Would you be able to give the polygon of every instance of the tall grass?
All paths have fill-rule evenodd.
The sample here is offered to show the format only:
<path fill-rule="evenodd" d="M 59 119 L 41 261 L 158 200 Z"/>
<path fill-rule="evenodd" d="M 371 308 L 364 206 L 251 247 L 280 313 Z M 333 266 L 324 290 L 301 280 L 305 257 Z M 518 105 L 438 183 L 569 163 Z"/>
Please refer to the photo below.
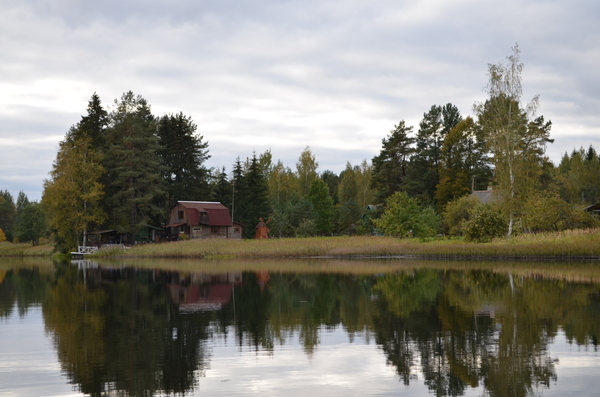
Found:
<path fill-rule="evenodd" d="M 472 243 L 457 239 L 440 239 L 428 241 L 420 241 L 416 239 L 399 239 L 388 237 L 361 236 L 357 237 L 333 237 L 251 240 L 225 240 L 217 239 L 180 241 L 161 244 L 149 244 L 136 246 L 125 252 L 107 252 L 108 255 L 168 258 L 288 258 L 311 257 L 349 257 L 374 256 L 395 257 L 418 256 L 436 258 L 472 258 L 483 257 L 506 258 L 558 258 L 565 257 L 600 258 L 600 229 L 591 229 L 532 235 L 524 235 L 507 239 L 498 239 L 490 243 Z M 98 255 L 104 255 L 101 250 Z"/>
<path fill-rule="evenodd" d="M 20 243 L 0 242 L 0 256 L 9 256 L 18 257 L 25 256 L 42 257 L 46 256 L 48 257 L 52 256 L 53 252 L 53 246 L 50 244 L 42 244 L 37 246 L 33 246 L 29 243 Z"/>

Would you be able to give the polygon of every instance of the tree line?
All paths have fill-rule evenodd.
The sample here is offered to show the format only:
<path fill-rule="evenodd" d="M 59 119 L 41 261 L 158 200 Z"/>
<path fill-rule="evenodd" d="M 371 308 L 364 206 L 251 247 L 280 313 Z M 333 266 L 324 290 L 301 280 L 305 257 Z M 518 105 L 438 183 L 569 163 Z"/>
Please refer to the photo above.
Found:
<path fill-rule="evenodd" d="M 164 226 L 169 210 L 180 200 L 219 201 L 230 209 L 234 220 L 245 225 L 245 237 L 251 238 L 259 216 L 270 220 L 271 234 L 277 237 L 383 233 L 391 235 L 425 237 L 441 233 L 462 236 L 477 241 L 487 241 L 496 236 L 525 231 L 542 231 L 594 226 L 598 223 L 583 213 L 580 207 L 600 201 L 599 158 L 593 146 L 566 154 L 556 167 L 545 154 L 546 146 L 554 141 L 550 138 L 551 122 L 536 114 L 539 97 L 526 104 L 522 104 L 521 73 L 523 66 L 519 59 L 519 49 L 516 45 L 507 62 L 488 66 L 487 100 L 474 105 L 474 116 L 464 117 L 454 104 L 434 105 L 425 113 L 416 131 L 402 119 L 383 140 L 380 152 L 372 160 L 353 165 L 348 162 L 339 174 L 329 170 L 320 171 L 318 161 L 308 146 L 302 151 L 294 168 L 274 160 L 271 150 L 235 158 L 229 174 L 226 167 L 208 168 L 205 162 L 210 158 L 208 145 L 190 116 L 179 113 L 154 116 L 146 99 L 129 91 L 123 94 L 109 112 L 102 104 L 97 94 L 93 94 L 80 121 L 70 128 L 61 142 L 50 176 L 44 183 L 42 203 L 31 203 L 43 216 L 33 216 L 40 223 L 32 227 L 43 235 L 46 230 L 41 224 L 45 218 L 57 249 L 66 251 L 82 243 L 91 231 L 115 230 L 127 236 L 127 243 L 134 243 L 138 232 L 146 226 Z M 14 214 L 3 219 L 0 225 L 9 241 L 18 236 L 23 241 L 38 241 L 11 222 L 22 214 L 6 191 L 0 201 L 0 210 Z M 487 204 L 470 197 L 472 190 L 482 191 L 491 187 L 493 199 Z"/>

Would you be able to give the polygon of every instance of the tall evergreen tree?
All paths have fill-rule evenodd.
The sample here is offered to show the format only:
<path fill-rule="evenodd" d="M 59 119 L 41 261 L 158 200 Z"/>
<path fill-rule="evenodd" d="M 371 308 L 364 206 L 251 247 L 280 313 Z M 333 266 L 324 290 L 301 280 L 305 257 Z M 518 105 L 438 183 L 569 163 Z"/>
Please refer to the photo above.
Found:
<path fill-rule="evenodd" d="M 14 234 L 15 222 L 17 214 L 15 205 L 14 200 L 12 196 L 8 190 L 3 190 L 5 191 L 0 191 L 0 227 L 5 233 L 8 240 L 12 241 Z"/>
<path fill-rule="evenodd" d="M 244 176 L 246 193 L 244 198 L 245 206 L 243 216 L 244 221 L 242 222 L 251 227 L 246 227 L 246 237 L 251 238 L 255 231 L 253 227 L 257 224 L 260 217 L 267 219 L 271 212 L 271 208 L 269 204 L 268 195 L 268 187 L 264 172 L 255 153 L 254 152 L 250 161 L 250 165 Z"/>
<path fill-rule="evenodd" d="M 318 178 L 311 183 L 308 195 L 308 199 L 311 201 L 316 217 L 315 223 L 316 233 L 319 235 L 326 235 L 331 234 L 334 228 L 334 207 L 333 200 L 330 195 L 328 187 L 322 179 Z"/>
<path fill-rule="evenodd" d="M 164 167 L 163 176 L 166 183 L 166 211 L 170 210 L 180 200 L 207 200 L 209 195 L 208 182 L 208 172 L 203 163 L 209 158 L 208 151 L 208 143 L 202 141 L 203 136 L 196 133 L 197 127 L 190 117 L 186 117 L 181 112 L 176 115 L 165 115 L 157 121 L 157 131 L 159 147 L 157 152 Z"/>
<path fill-rule="evenodd" d="M 213 177 L 212 196 L 212 200 L 218 202 L 231 209 L 232 197 L 232 185 L 228 178 L 224 165 L 220 171 L 217 169 Z"/>
<path fill-rule="evenodd" d="M 78 138 L 83 134 L 90 138 L 91 142 L 91 148 L 98 152 L 104 150 L 106 145 L 106 130 L 109 120 L 108 113 L 102 106 L 99 96 L 95 93 L 94 93 L 88 102 L 87 115 L 83 116 L 77 127 L 76 134 L 73 138 Z"/>
<path fill-rule="evenodd" d="M 379 155 L 374 157 L 372 161 L 373 167 L 371 183 L 371 187 L 377 191 L 376 199 L 379 203 L 383 203 L 387 197 L 391 196 L 394 192 L 401 191 L 407 174 L 407 169 L 410 157 L 414 151 L 413 144 L 415 139 L 410 135 L 413 128 L 406 125 L 403 119 L 390 132 L 390 135 L 382 140 L 382 148 Z"/>
<path fill-rule="evenodd" d="M 415 141 L 415 152 L 411 159 L 407 177 L 404 183 L 405 189 L 411 196 L 419 198 L 421 201 L 430 203 L 434 202 L 434 198 L 436 187 L 440 180 L 438 172 L 442 149 L 442 145 L 445 138 L 452 128 L 453 128 L 463 119 L 457 107 L 449 103 L 443 106 L 434 105 L 428 112 L 423 115 L 423 119 L 420 123 L 418 132 Z"/>
<path fill-rule="evenodd" d="M 435 196 L 438 203 L 441 206 L 454 199 L 467 194 L 474 188 L 478 190 L 486 188 L 491 180 L 492 175 L 481 127 L 469 116 L 448 133 L 443 142 L 439 165 L 440 181 L 436 188 Z"/>
<path fill-rule="evenodd" d="M 232 220 L 237 222 L 244 223 L 246 212 L 247 202 L 245 198 L 247 191 L 246 187 L 245 172 L 239 156 L 238 156 L 233 166 L 232 177 L 232 201 L 231 210 Z M 251 226 L 248 224 L 243 224 L 247 227 Z"/>
<path fill-rule="evenodd" d="M 41 204 L 35 201 L 33 202 L 28 202 L 26 206 L 22 210 L 18 234 L 19 240 L 22 242 L 30 242 L 34 245 L 38 245 L 40 238 L 46 234 L 47 226 L 45 212 Z"/>
<path fill-rule="evenodd" d="M 159 149 L 158 139 L 156 133 L 155 119 L 146 100 L 140 96 L 136 96 L 130 91 L 122 95 L 121 100 L 115 100 L 116 109 L 110 114 L 110 125 L 107 131 L 109 145 L 106 152 L 105 166 L 108 172 L 107 179 L 110 183 L 107 187 L 108 197 L 110 197 L 109 222 L 113 228 L 120 232 L 129 234 L 129 243 L 133 242 L 138 231 L 149 225 L 156 225 L 163 221 L 165 216 L 164 212 L 158 203 L 164 200 L 164 168 L 157 153 Z"/>
<path fill-rule="evenodd" d="M 330 195 L 334 201 L 335 204 L 339 203 L 338 190 L 342 175 L 338 175 L 330 170 L 326 170 L 321 173 L 320 178 L 325 182 L 328 187 Z M 342 173 L 343 175 L 343 170 Z"/>

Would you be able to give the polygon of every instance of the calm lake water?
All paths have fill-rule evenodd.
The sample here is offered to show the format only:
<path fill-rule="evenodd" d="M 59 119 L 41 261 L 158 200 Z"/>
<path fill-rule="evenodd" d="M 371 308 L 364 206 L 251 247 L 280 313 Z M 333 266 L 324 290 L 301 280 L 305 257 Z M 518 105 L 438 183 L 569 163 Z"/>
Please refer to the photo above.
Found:
<path fill-rule="evenodd" d="M 597 349 L 600 332 L 600 274 L 591 266 L 560 266 L 504 263 L 498 267 L 473 264 L 388 261 L 363 265 L 356 261 L 293 262 L 299 273 L 278 262 L 237 267 L 226 263 L 172 271 L 179 265 L 166 262 L 159 269 L 138 263 L 54 263 L 42 260 L 28 261 L 0 258 L 0 396 L 111 396 L 214 395 L 359 396 L 364 395 L 443 396 L 597 396 L 600 392 L 600 354 Z"/>

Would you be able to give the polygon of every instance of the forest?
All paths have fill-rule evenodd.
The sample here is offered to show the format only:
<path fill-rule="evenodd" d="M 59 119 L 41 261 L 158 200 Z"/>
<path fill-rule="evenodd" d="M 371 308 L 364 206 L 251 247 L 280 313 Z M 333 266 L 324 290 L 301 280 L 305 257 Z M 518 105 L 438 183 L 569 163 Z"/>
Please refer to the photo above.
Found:
<path fill-rule="evenodd" d="M 236 221 L 246 225 L 244 237 L 251 238 L 259 216 L 270 220 L 271 236 L 290 237 L 366 234 L 382 234 L 400 237 L 460 236 L 473 241 L 489 241 L 496 237 L 528 232 L 556 231 L 597 226 L 599 220 L 582 209 L 600 201 L 600 160 L 594 147 L 572 149 L 556 166 L 546 155 L 552 123 L 536 113 L 539 97 L 522 104 L 521 72 L 523 68 L 517 45 L 507 62 L 488 66 L 487 100 L 473 106 L 474 117 L 464 117 L 453 103 L 431 105 L 416 128 L 401 120 L 383 137 L 379 154 L 358 164 L 347 163 L 342 173 L 319 169 L 318 161 L 308 145 L 299 155 L 297 163 L 291 166 L 276 160 L 271 150 L 243 154 L 232 160 L 231 167 L 208 168 L 209 147 L 191 117 L 180 112 L 158 116 L 152 114 L 150 104 L 141 96 L 128 90 L 108 111 L 95 92 L 89 100 L 86 114 L 68 130 L 61 142 L 40 203 L 29 201 L 22 191 L 15 200 L 8 191 L 0 191 L 0 240 L 38 243 L 41 238 L 50 238 L 58 251 L 68 252 L 86 240 L 86 234 L 101 230 L 114 230 L 128 235 L 128 243 L 135 243 L 136 232 L 148 226 L 164 227 L 169 210 L 180 200 L 217 201 L 230 208 Z M 472 191 L 491 191 L 491 199 L 484 203 L 471 195 Z"/>

